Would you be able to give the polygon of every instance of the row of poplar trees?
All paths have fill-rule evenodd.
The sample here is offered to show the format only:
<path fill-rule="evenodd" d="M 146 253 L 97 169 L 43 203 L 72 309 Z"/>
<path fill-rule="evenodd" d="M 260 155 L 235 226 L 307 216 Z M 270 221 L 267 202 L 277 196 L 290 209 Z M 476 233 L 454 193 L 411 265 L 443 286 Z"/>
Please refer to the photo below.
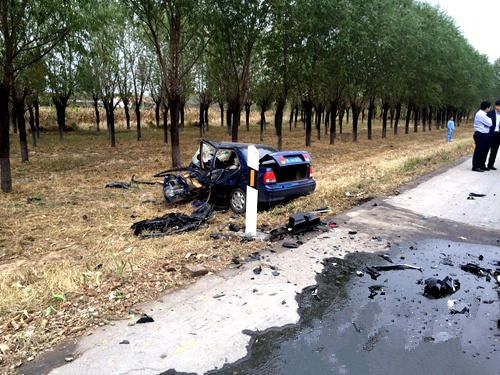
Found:
<path fill-rule="evenodd" d="M 382 121 L 382 136 L 386 137 L 388 114 L 396 134 L 400 118 L 406 118 L 405 133 L 411 117 L 431 126 L 432 121 L 442 122 L 451 114 L 459 117 L 466 116 L 482 99 L 500 96 L 500 61 L 492 64 L 469 44 L 451 19 L 438 9 L 414 0 L 74 0 L 1 0 L 0 5 L 0 149 L 1 187 L 4 192 L 12 191 L 10 164 L 10 122 L 19 134 L 22 161 L 28 161 L 26 114 L 35 146 L 39 134 L 38 115 L 40 102 L 49 97 L 56 110 L 60 141 L 66 128 L 66 108 L 72 100 L 85 99 L 94 102 L 97 131 L 100 123 L 99 108 L 104 108 L 111 147 L 115 146 L 114 117 L 118 102 L 125 108 L 127 128 L 131 126 L 129 110 L 135 113 L 137 139 L 141 140 L 141 107 L 146 95 L 156 103 L 156 122 L 158 127 L 161 107 L 164 117 L 164 140 L 171 143 L 172 167 L 180 167 L 179 129 L 186 100 L 196 97 L 200 105 L 200 136 L 206 129 L 207 111 L 211 104 L 218 103 L 233 141 L 237 141 L 242 112 L 249 109 L 254 102 L 263 112 L 273 105 L 277 147 L 281 149 L 284 112 L 287 107 L 296 115 L 300 107 L 306 130 L 305 146 L 310 146 L 313 123 L 320 137 L 321 118 L 330 127 L 330 143 L 334 143 L 338 124 L 347 109 L 351 112 L 353 141 L 357 139 L 358 120 L 364 109 L 368 111 L 368 137 L 372 138 L 372 121 L 375 111 L 380 110 Z M 169 138 L 166 116 L 170 113 Z"/>

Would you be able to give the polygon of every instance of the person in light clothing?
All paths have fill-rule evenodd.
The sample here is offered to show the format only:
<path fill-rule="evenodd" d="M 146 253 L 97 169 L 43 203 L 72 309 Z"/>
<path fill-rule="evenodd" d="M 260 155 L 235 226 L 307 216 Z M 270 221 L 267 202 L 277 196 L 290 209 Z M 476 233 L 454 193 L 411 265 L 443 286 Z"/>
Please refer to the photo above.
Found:
<path fill-rule="evenodd" d="M 454 117 L 452 116 L 451 116 L 447 124 L 448 133 L 447 134 L 447 142 L 451 142 L 451 140 L 455 127 Z"/>
<path fill-rule="evenodd" d="M 486 159 L 490 145 L 490 129 L 492 125 L 492 120 L 487 114 L 491 107 L 491 103 L 487 101 L 483 101 L 481 104 L 479 109 L 475 116 L 474 123 L 474 133 L 473 138 L 475 142 L 475 147 L 472 162 L 472 171 L 479 172 L 484 172 L 486 169 Z"/>

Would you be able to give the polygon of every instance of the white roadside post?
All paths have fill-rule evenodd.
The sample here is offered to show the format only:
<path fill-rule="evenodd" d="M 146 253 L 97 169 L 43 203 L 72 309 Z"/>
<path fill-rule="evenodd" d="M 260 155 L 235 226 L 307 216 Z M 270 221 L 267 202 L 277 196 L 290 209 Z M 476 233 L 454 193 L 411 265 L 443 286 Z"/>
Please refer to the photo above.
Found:
<path fill-rule="evenodd" d="M 257 234 L 257 215 L 258 193 L 258 185 L 257 185 L 259 166 L 259 152 L 255 146 L 252 145 L 248 147 L 247 155 L 248 155 L 247 163 L 249 171 L 246 193 L 246 210 L 245 233 L 254 236 Z"/>

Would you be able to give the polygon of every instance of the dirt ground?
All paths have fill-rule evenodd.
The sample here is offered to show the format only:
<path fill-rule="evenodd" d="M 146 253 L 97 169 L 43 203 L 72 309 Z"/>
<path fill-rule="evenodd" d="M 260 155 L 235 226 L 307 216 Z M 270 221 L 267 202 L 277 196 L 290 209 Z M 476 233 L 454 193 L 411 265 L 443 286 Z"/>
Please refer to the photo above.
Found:
<path fill-rule="evenodd" d="M 134 185 L 128 190 L 103 188 L 110 181 L 129 181 L 133 174 L 142 179 L 149 179 L 154 173 L 170 167 L 170 147 L 163 143 L 163 130 L 154 128 L 152 110 L 145 114 L 141 141 L 137 142 L 132 115 L 132 130 L 123 128 L 123 113 L 118 116 L 117 147 L 110 149 L 105 130 L 98 132 L 93 128 L 91 112 L 70 109 L 68 124 L 77 129 L 66 134 L 63 142 L 58 142 L 53 110 L 42 111 L 42 133 L 37 149 L 30 148 L 30 162 L 20 163 L 17 138 L 12 141 L 13 194 L 0 194 L 0 353 L 0 372 L 11 373 L 24 361 L 32 360 L 39 352 L 52 347 L 67 338 L 90 333 L 93 327 L 106 324 L 135 312 L 134 305 L 195 281 L 181 269 L 186 263 L 200 263 L 212 273 L 228 267 L 235 256 L 242 260 L 252 252 L 273 245 L 265 242 L 243 243 L 235 239 L 210 240 L 210 233 L 225 230 L 231 221 L 244 227 L 244 218 L 230 213 L 219 213 L 197 231 L 163 238 L 141 240 L 134 236 L 130 227 L 133 222 L 175 211 L 190 213 L 194 207 L 189 203 L 173 207 L 165 205 L 159 185 Z M 376 121 L 373 140 L 366 140 L 366 131 L 363 125 L 356 143 L 351 142 L 350 126 L 345 126 L 344 132 L 332 147 L 326 135 L 319 141 L 314 130 L 311 152 L 317 188 L 314 194 L 259 213 L 258 226 L 284 224 L 291 213 L 328 206 L 337 214 L 361 200 L 376 196 L 395 193 L 398 187 L 472 151 L 472 125 L 464 124 L 458 128 L 451 143 L 445 143 L 446 131 L 442 129 L 416 133 L 404 134 L 404 123 L 396 137 L 389 128 L 387 139 L 380 139 L 380 124 Z M 199 130 L 189 122 L 198 119 L 196 109 L 186 114 L 186 126 L 181 135 L 182 158 L 188 163 L 199 142 Z M 304 149 L 305 133 L 301 124 L 289 131 L 287 121 L 283 141 L 283 149 Z M 231 140 L 220 123 L 217 109 L 212 109 L 208 139 Z M 250 132 L 240 128 L 240 142 L 259 142 L 258 114 L 252 112 Z M 276 145 L 272 124 L 267 125 L 264 144 Z"/>

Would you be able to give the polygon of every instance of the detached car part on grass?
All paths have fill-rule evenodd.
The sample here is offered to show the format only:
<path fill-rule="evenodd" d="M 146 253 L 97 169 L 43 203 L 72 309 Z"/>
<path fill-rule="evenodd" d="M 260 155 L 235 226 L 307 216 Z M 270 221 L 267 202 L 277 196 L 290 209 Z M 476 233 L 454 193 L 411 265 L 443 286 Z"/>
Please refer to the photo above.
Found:
<path fill-rule="evenodd" d="M 202 140 L 188 167 L 163 171 L 153 177 L 163 177 L 163 193 L 167 202 L 179 202 L 198 198 L 229 203 L 230 208 L 236 213 L 244 213 L 246 208 L 246 190 L 249 172 L 247 151 L 250 144 Z M 305 151 L 285 151 L 279 152 L 271 147 L 263 145 L 255 145 L 259 152 L 259 167 L 257 185 L 259 203 L 271 203 L 314 193 L 316 183 L 313 177 L 311 155 Z"/>

